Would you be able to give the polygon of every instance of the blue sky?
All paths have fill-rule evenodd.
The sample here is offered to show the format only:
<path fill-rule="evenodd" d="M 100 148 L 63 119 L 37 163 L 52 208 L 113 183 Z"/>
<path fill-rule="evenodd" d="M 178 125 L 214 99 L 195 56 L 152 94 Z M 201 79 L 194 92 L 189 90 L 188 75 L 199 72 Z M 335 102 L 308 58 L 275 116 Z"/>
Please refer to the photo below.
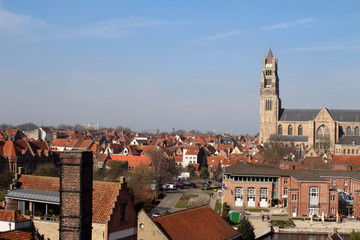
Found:
<path fill-rule="evenodd" d="M 280 95 L 284 108 L 359 108 L 358 95 L 360 88 L 360 1 L 162 1 L 85 1 L 55 0 L 51 1 L 3 0 L 0 4 L 0 103 L 0 123 L 18 124 L 28 122 L 44 125 L 87 123 L 97 123 L 105 127 L 125 126 L 138 131 L 153 129 L 169 131 L 173 128 L 177 129 L 225 132 L 235 134 L 257 134 L 259 125 L 259 90 L 262 58 L 268 51 L 270 44 L 273 52 L 279 59 Z"/>

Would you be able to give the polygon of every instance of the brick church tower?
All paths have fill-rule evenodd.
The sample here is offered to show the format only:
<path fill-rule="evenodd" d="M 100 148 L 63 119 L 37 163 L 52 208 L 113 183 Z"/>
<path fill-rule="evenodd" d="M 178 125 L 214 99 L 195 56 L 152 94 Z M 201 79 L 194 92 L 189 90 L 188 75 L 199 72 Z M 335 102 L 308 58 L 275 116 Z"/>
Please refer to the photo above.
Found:
<path fill-rule="evenodd" d="M 63 152 L 60 157 L 60 163 L 61 167 L 60 172 L 60 218 L 59 239 L 62 240 L 87 240 L 92 238 L 92 185 L 93 181 L 92 168 L 93 161 L 91 151 L 71 151 L 67 152 Z"/>
<path fill-rule="evenodd" d="M 281 101 L 279 97 L 279 80 L 277 72 L 278 68 L 277 67 L 278 61 L 276 57 L 272 53 L 271 49 L 270 47 L 267 57 L 263 56 L 262 71 L 260 85 L 260 124 L 259 139 L 260 143 L 264 142 L 268 142 L 271 134 L 277 134 L 277 124 L 279 117 L 279 113 L 281 106 Z"/>

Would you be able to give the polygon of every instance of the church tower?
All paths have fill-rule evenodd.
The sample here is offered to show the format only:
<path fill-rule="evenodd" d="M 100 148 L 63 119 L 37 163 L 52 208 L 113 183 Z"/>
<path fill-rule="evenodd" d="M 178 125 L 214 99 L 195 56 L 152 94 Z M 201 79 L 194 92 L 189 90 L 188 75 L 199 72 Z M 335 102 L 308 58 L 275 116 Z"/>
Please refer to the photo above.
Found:
<path fill-rule="evenodd" d="M 279 98 L 279 80 L 277 72 L 277 67 L 278 61 L 276 57 L 272 53 L 271 49 L 270 47 L 267 57 L 263 56 L 262 69 L 261 79 L 260 86 L 260 120 L 259 143 L 268 142 L 271 134 L 277 134 L 277 122 L 279 118 L 279 113 L 281 106 L 281 102 Z"/>

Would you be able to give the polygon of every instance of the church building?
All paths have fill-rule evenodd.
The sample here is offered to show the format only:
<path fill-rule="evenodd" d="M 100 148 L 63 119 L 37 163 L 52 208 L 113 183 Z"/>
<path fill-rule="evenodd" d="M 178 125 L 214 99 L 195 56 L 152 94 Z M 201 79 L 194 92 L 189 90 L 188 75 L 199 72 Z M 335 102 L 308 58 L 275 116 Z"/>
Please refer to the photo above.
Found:
<path fill-rule="evenodd" d="M 321 109 L 292 109 L 282 108 L 281 100 L 279 94 L 278 59 L 273 54 L 270 48 L 267 56 L 263 56 L 262 67 L 262 71 L 260 85 L 260 121 L 259 142 L 264 143 L 271 141 L 277 141 L 289 143 L 294 143 L 294 145 L 306 150 L 307 152 L 314 151 L 318 153 L 330 153 L 338 155 L 359 155 L 360 145 L 360 110 L 340 109 L 328 109 L 324 107 Z"/>

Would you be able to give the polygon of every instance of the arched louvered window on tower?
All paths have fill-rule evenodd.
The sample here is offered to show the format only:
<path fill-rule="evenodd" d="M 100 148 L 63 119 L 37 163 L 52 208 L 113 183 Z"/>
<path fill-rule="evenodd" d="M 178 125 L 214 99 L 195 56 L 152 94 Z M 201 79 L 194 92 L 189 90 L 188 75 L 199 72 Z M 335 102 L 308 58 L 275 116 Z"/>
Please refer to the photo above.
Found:
<path fill-rule="evenodd" d="M 281 135 L 283 134 L 282 127 L 282 125 L 279 125 L 278 128 L 278 134 Z"/>

